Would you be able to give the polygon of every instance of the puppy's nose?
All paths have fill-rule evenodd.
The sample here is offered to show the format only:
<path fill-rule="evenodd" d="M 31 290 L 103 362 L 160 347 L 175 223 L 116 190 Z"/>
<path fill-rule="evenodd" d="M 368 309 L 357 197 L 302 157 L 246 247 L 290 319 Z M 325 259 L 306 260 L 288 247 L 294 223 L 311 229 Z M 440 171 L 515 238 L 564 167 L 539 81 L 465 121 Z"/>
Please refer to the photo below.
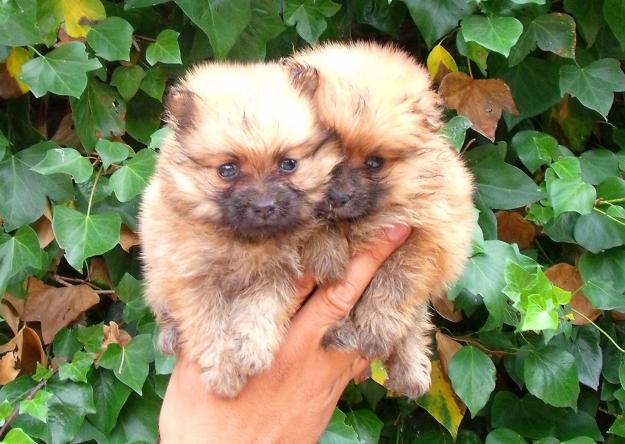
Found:
<path fill-rule="evenodd" d="M 261 218 L 266 219 L 271 216 L 276 212 L 276 208 L 275 201 L 270 198 L 259 198 L 251 203 L 251 208 L 253 212 L 256 216 Z"/>
<path fill-rule="evenodd" d="M 338 189 L 334 188 L 330 188 L 328 195 L 331 204 L 335 207 L 341 207 L 345 205 L 351 199 L 351 195 Z"/>

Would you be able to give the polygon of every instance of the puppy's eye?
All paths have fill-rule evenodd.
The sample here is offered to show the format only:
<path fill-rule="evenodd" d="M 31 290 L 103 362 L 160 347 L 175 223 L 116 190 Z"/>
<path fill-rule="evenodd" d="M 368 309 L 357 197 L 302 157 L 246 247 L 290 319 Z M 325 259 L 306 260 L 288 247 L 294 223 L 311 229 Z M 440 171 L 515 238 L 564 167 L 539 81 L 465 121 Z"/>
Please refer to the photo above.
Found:
<path fill-rule="evenodd" d="M 222 165 L 218 167 L 218 172 L 219 176 L 225 179 L 231 179 L 235 178 L 238 174 L 239 172 L 239 168 L 237 164 L 233 163 L 228 163 Z"/>
<path fill-rule="evenodd" d="M 279 162 L 279 167 L 280 171 L 289 173 L 294 171 L 297 167 L 298 163 L 297 160 L 293 159 L 284 159 Z"/>
<path fill-rule="evenodd" d="M 376 156 L 371 156 L 366 159 L 365 162 L 366 167 L 371 171 L 378 171 L 382 168 L 384 164 L 384 160 L 382 157 Z"/>

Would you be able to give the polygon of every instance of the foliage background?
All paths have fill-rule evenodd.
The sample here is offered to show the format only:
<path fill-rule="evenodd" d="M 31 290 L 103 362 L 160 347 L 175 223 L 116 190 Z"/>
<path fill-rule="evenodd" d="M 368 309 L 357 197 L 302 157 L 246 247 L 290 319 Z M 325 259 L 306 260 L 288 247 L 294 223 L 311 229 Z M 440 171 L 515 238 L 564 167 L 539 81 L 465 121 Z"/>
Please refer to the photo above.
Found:
<path fill-rule="evenodd" d="M 321 442 L 328 443 L 558 443 L 625 442 L 625 349 L 625 294 L 625 111 L 624 106 L 625 0 L 282 0 L 122 0 L 1 0 L 0 5 L 0 257 L 1 332 L 0 361 L 0 437 L 7 443 L 49 442 L 148 443 L 157 441 L 156 419 L 173 361 L 153 350 L 155 324 L 142 302 L 136 214 L 139 196 L 153 168 L 162 131 L 160 117 L 165 88 L 190 65 L 206 58 L 242 60 L 275 59 L 317 41 L 363 39 L 394 42 L 428 65 L 450 114 L 445 130 L 477 177 L 476 226 L 472 257 L 462 278 L 449 293 L 449 301 L 433 307 L 436 324 L 432 392 L 415 402 L 391 396 L 378 383 L 385 377 L 382 369 L 374 365 L 373 380 L 349 386 Z"/>

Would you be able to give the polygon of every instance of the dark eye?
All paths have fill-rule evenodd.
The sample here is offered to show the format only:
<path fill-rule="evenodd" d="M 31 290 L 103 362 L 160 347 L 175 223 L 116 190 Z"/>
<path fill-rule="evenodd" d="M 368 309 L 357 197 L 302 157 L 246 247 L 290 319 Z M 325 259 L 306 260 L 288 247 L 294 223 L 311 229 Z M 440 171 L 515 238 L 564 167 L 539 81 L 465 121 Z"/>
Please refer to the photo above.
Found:
<path fill-rule="evenodd" d="M 365 164 L 369 170 L 374 171 L 378 171 L 382 168 L 384 164 L 384 160 L 382 157 L 376 156 L 370 156 L 372 157 L 368 157 L 365 161 Z"/>
<path fill-rule="evenodd" d="M 225 179 L 231 179 L 237 176 L 239 172 L 239 168 L 237 164 L 233 163 L 228 163 L 222 165 L 218 167 L 218 172 L 219 176 Z"/>
<path fill-rule="evenodd" d="M 279 169 L 284 172 L 292 172 L 297 168 L 297 164 L 298 164 L 297 160 L 291 159 L 284 159 L 279 162 Z"/>

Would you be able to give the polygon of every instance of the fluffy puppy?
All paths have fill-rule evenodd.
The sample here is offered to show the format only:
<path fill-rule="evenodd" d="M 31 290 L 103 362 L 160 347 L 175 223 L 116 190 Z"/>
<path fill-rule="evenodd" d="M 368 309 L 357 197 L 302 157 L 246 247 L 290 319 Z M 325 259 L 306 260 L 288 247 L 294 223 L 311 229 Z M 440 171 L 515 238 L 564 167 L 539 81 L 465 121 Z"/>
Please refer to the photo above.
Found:
<path fill-rule="evenodd" d="M 407 54 L 393 47 L 367 43 L 328 45 L 306 50 L 283 62 L 286 66 L 312 67 L 319 72 L 319 85 L 313 99 L 317 114 L 325 125 L 337 135 L 346 159 L 335 170 L 326 206 L 322 210 L 338 232 L 347 236 L 350 255 L 363 249 L 374 232 L 392 223 L 402 222 L 414 228 L 411 237 L 381 268 L 348 318 L 334 328 L 325 338 L 328 345 L 356 350 L 370 358 L 380 358 L 385 361 L 389 377 L 387 387 L 415 399 L 429 389 L 430 381 L 428 299 L 433 295 L 442 294 L 461 272 L 466 260 L 473 226 L 472 207 L 472 180 L 462 161 L 448 141 L 437 133 L 441 123 L 441 110 L 426 71 Z M 349 254 L 333 252 L 321 260 L 326 270 L 342 270 Z"/>
<path fill-rule="evenodd" d="M 315 209 L 325 198 L 332 172 L 339 161 L 340 152 L 331 134 L 318 126 L 310 101 L 318 81 L 315 70 L 291 70 L 278 64 L 239 65 L 222 63 L 211 63 L 196 67 L 171 91 L 166 108 L 167 122 L 174 132 L 162 145 L 155 173 L 144 195 L 141 211 L 140 226 L 146 282 L 145 297 L 161 327 L 160 348 L 170 354 L 178 347 L 201 366 L 203 379 L 212 391 L 227 398 L 236 396 L 249 377 L 268 368 L 296 306 L 295 281 L 302 273 L 300 249 L 316 228 Z"/>

